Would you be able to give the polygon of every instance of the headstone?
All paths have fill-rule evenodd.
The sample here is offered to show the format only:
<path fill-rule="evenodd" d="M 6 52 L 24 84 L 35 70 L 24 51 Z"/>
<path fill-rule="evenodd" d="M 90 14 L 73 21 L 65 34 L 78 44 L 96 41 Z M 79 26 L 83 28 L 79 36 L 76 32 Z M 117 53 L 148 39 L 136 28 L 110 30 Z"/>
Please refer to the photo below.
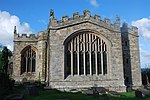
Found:
<path fill-rule="evenodd" d="M 3 99 L 6 100 L 23 100 L 24 96 L 23 94 L 11 94 L 7 96 Z"/>
<path fill-rule="evenodd" d="M 109 99 L 107 95 L 108 94 L 104 94 L 104 100 L 109 100 Z"/>
<path fill-rule="evenodd" d="M 144 94 L 146 96 L 150 96 L 150 90 L 144 89 L 141 90 L 142 94 Z"/>
<path fill-rule="evenodd" d="M 140 98 L 142 98 L 142 92 L 141 91 L 137 89 L 135 92 L 135 97 Z"/>
<path fill-rule="evenodd" d="M 81 93 L 88 95 L 93 95 L 93 90 L 86 90 Z"/>
<path fill-rule="evenodd" d="M 29 85 L 28 87 L 27 85 L 28 92 L 30 96 L 38 96 L 39 95 L 39 91 L 37 87 L 33 85 Z"/>
<path fill-rule="evenodd" d="M 27 78 L 23 78 L 22 80 L 23 84 L 25 82 L 27 82 Z"/>
<path fill-rule="evenodd" d="M 107 92 L 108 90 L 106 88 L 102 87 L 96 87 L 96 91 L 98 91 L 98 93 L 102 93 L 102 94 Z"/>
<path fill-rule="evenodd" d="M 108 93 L 112 94 L 114 96 L 119 96 L 121 94 L 115 91 L 108 91 Z"/>

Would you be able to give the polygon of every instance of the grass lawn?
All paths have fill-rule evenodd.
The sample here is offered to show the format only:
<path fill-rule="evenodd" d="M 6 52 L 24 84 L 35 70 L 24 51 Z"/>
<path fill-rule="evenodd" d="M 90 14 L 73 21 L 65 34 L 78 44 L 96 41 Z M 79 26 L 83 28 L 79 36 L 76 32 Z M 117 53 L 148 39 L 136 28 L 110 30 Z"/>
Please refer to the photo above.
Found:
<path fill-rule="evenodd" d="M 105 100 L 103 99 L 107 97 L 106 96 L 105 94 L 99 96 L 97 95 L 87 95 L 80 93 L 74 93 L 66 92 L 62 92 L 55 90 L 40 90 L 39 92 L 39 96 L 35 96 L 35 97 L 33 96 L 25 95 L 25 100 Z M 108 96 L 107 96 L 109 99 L 110 100 L 150 100 L 150 97 L 136 98 L 135 97 L 134 92 L 130 93 L 121 93 L 121 95 L 117 97 L 116 96 L 112 96 L 108 94 Z"/>

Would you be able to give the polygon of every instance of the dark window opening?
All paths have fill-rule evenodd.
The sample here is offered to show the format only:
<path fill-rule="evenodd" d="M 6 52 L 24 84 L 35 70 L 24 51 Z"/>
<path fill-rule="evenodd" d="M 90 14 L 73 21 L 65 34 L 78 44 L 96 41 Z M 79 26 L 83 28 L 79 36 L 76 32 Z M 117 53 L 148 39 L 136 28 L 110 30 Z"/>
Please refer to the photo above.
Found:
<path fill-rule="evenodd" d="M 95 57 L 95 52 L 92 52 L 91 58 L 92 68 L 92 74 L 96 74 L 96 70 Z"/>
<path fill-rule="evenodd" d="M 99 51 L 97 54 L 97 62 L 98 66 L 97 64 L 98 68 L 98 74 L 102 74 L 101 65 L 101 53 Z"/>
<path fill-rule="evenodd" d="M 21 74 L 23 74 L 25 72 L 35 72 L 36 64 L 36 54 L 34 50 L 32 50 L 31 46 L 29 46 L 25 48 L 23 52 L 21 52 Z"/>
<path fill-rule="evenodd" d="M 84 65 L 83 56 L 83 52 L 79 52 L 79 61 L 80 71 L 80 75 L 83 74 L 84 74 Z"/>
<path fill-rule="evenodd" d="M 67 51 L 67 70 L 66 68 L 67 72 L 67 75 L 70 75 L 71 73 L 71 56 L 70 51 Z"/>
<path fill-rule="evenodd" d="M 77 53 L 75 52 L 73 52 L 73 73 L 74 75 L 77 74 Z"/>
<path fill-rule="evenodd" d="M 90 74 L 90 63 L 89 58 L 89 54 L 90 53 L 86 52 L 85 57 L 85 62 L 86 66 L 85 64 L 86 68 L 86 74 Z"/>
<path fill-rule="evenodd" d="M 103 71 L 104 73 L 102 74 L 107 74 L 107 55 L 105 50 L 103 53 Z"/>

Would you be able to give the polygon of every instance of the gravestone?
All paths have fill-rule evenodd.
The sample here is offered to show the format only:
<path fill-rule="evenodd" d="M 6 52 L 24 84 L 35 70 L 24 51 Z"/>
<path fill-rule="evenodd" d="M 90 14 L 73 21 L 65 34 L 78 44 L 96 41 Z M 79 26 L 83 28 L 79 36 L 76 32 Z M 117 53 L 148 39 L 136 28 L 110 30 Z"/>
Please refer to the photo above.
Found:
<path fill-rule="evenodd" d="M 103 87 L 96 87 L 96 91 L 99 93 L 102 93 L 103 94 L 107 92 L 108 90 L 109 92 L 109 90 Z"/>
<path fill-rule="evenodd" d="M 135 97 L 140 98 L 142 98 L 142 92 L 141 91 L 137 89 L 135 92 Z"/>
<path fill-rule="evenodd" d="M 106 95 L 108 94 L 103 94 L 104 98 L 104 100 L 109 100 L 108 96 Z"/>
<path fill-rule="evenodd" d="M 39 95 L 39 91 L 37 87 L 34 85 L 30 85 L 26 87 L 28 88 L 27 89 L 30 96 L 38 96 Z"/>
<path fill-rule="evenodd" d="M 22 83 L 27 82 L 27 78 L 23 78 L 22 81 Z"/>

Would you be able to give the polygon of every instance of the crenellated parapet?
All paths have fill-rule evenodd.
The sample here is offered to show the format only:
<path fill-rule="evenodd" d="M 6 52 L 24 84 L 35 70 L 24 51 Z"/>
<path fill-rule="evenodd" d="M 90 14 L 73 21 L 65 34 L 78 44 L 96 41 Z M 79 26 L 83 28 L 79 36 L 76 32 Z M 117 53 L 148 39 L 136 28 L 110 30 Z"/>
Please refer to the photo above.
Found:
<path fill-rule="evenodd" d="M 24 34 L 20 35 L 18 34 L 14 34 L 14 41 L 37 41 L 38 40 L 36 36 L 34 35 L 36 34 L 28 34 L 30 35 Z"/>
<path fill-rule="evenodd" d="M 136 36 L 138 36 L 138 28 L 134 26 L 129 27 L 127 23 L 124 22 L 121 28 L 121 32 L 123 33 L 127 33 L 132 34 Z"/>
<path fill-rule="evenodd" d="M 105 17 L 103 21 L 101 18 L 101 16 L 97 15 L 92 16 L 90 12 L 91 11 L 85 10 L 83 11 L 83 15 L 79 15 L 79 13 L 77 12 L 73 13 L 73 17 L 71 18 L 70 18 L 66 15 L 61 17 L 63 18 L 61 20 L 57 20 L 54 16 L 54 12 L 51 12 L 50 20 L 48 28 L 51 29 L 57 29 L 66 27 L 74 25 L 81 23 L 83 23 L 87 22 L 92 23 L 99 26 L 109 29 L 113 31 L 117 31 L 120 32 L 120 19 L 117 15 L 116 20 L 114 23 L 111 23 L 110 19 L 106 18 Z"/>
<path fill-rule="evenodd" d="M 21 35 L 18 33 L 14 33 L 14 42 L 24 42 L 22 41 L 27 42 L 32 42 L 30 41 L 36 42 L 38 39 L 37 35 L 36 37 L 35 34 L 28 34 L 30 35 L 25 34 L 21 34 Z"/>
<path fill-rule="evenodd" d="M 47 32 L 48 34 L 47 30 L 40 31 L 38 34 L 38 36 L 37 36 L 34 34 L 28 34 L 30 35 L 26 34 L 21 34 L 21 36 L 18 32 L 17 34 L 16 25 L 14 28 L 14 42 L 37 42 L 43 40 L 47 40 L 47 34 L 48 36 Z"/>

